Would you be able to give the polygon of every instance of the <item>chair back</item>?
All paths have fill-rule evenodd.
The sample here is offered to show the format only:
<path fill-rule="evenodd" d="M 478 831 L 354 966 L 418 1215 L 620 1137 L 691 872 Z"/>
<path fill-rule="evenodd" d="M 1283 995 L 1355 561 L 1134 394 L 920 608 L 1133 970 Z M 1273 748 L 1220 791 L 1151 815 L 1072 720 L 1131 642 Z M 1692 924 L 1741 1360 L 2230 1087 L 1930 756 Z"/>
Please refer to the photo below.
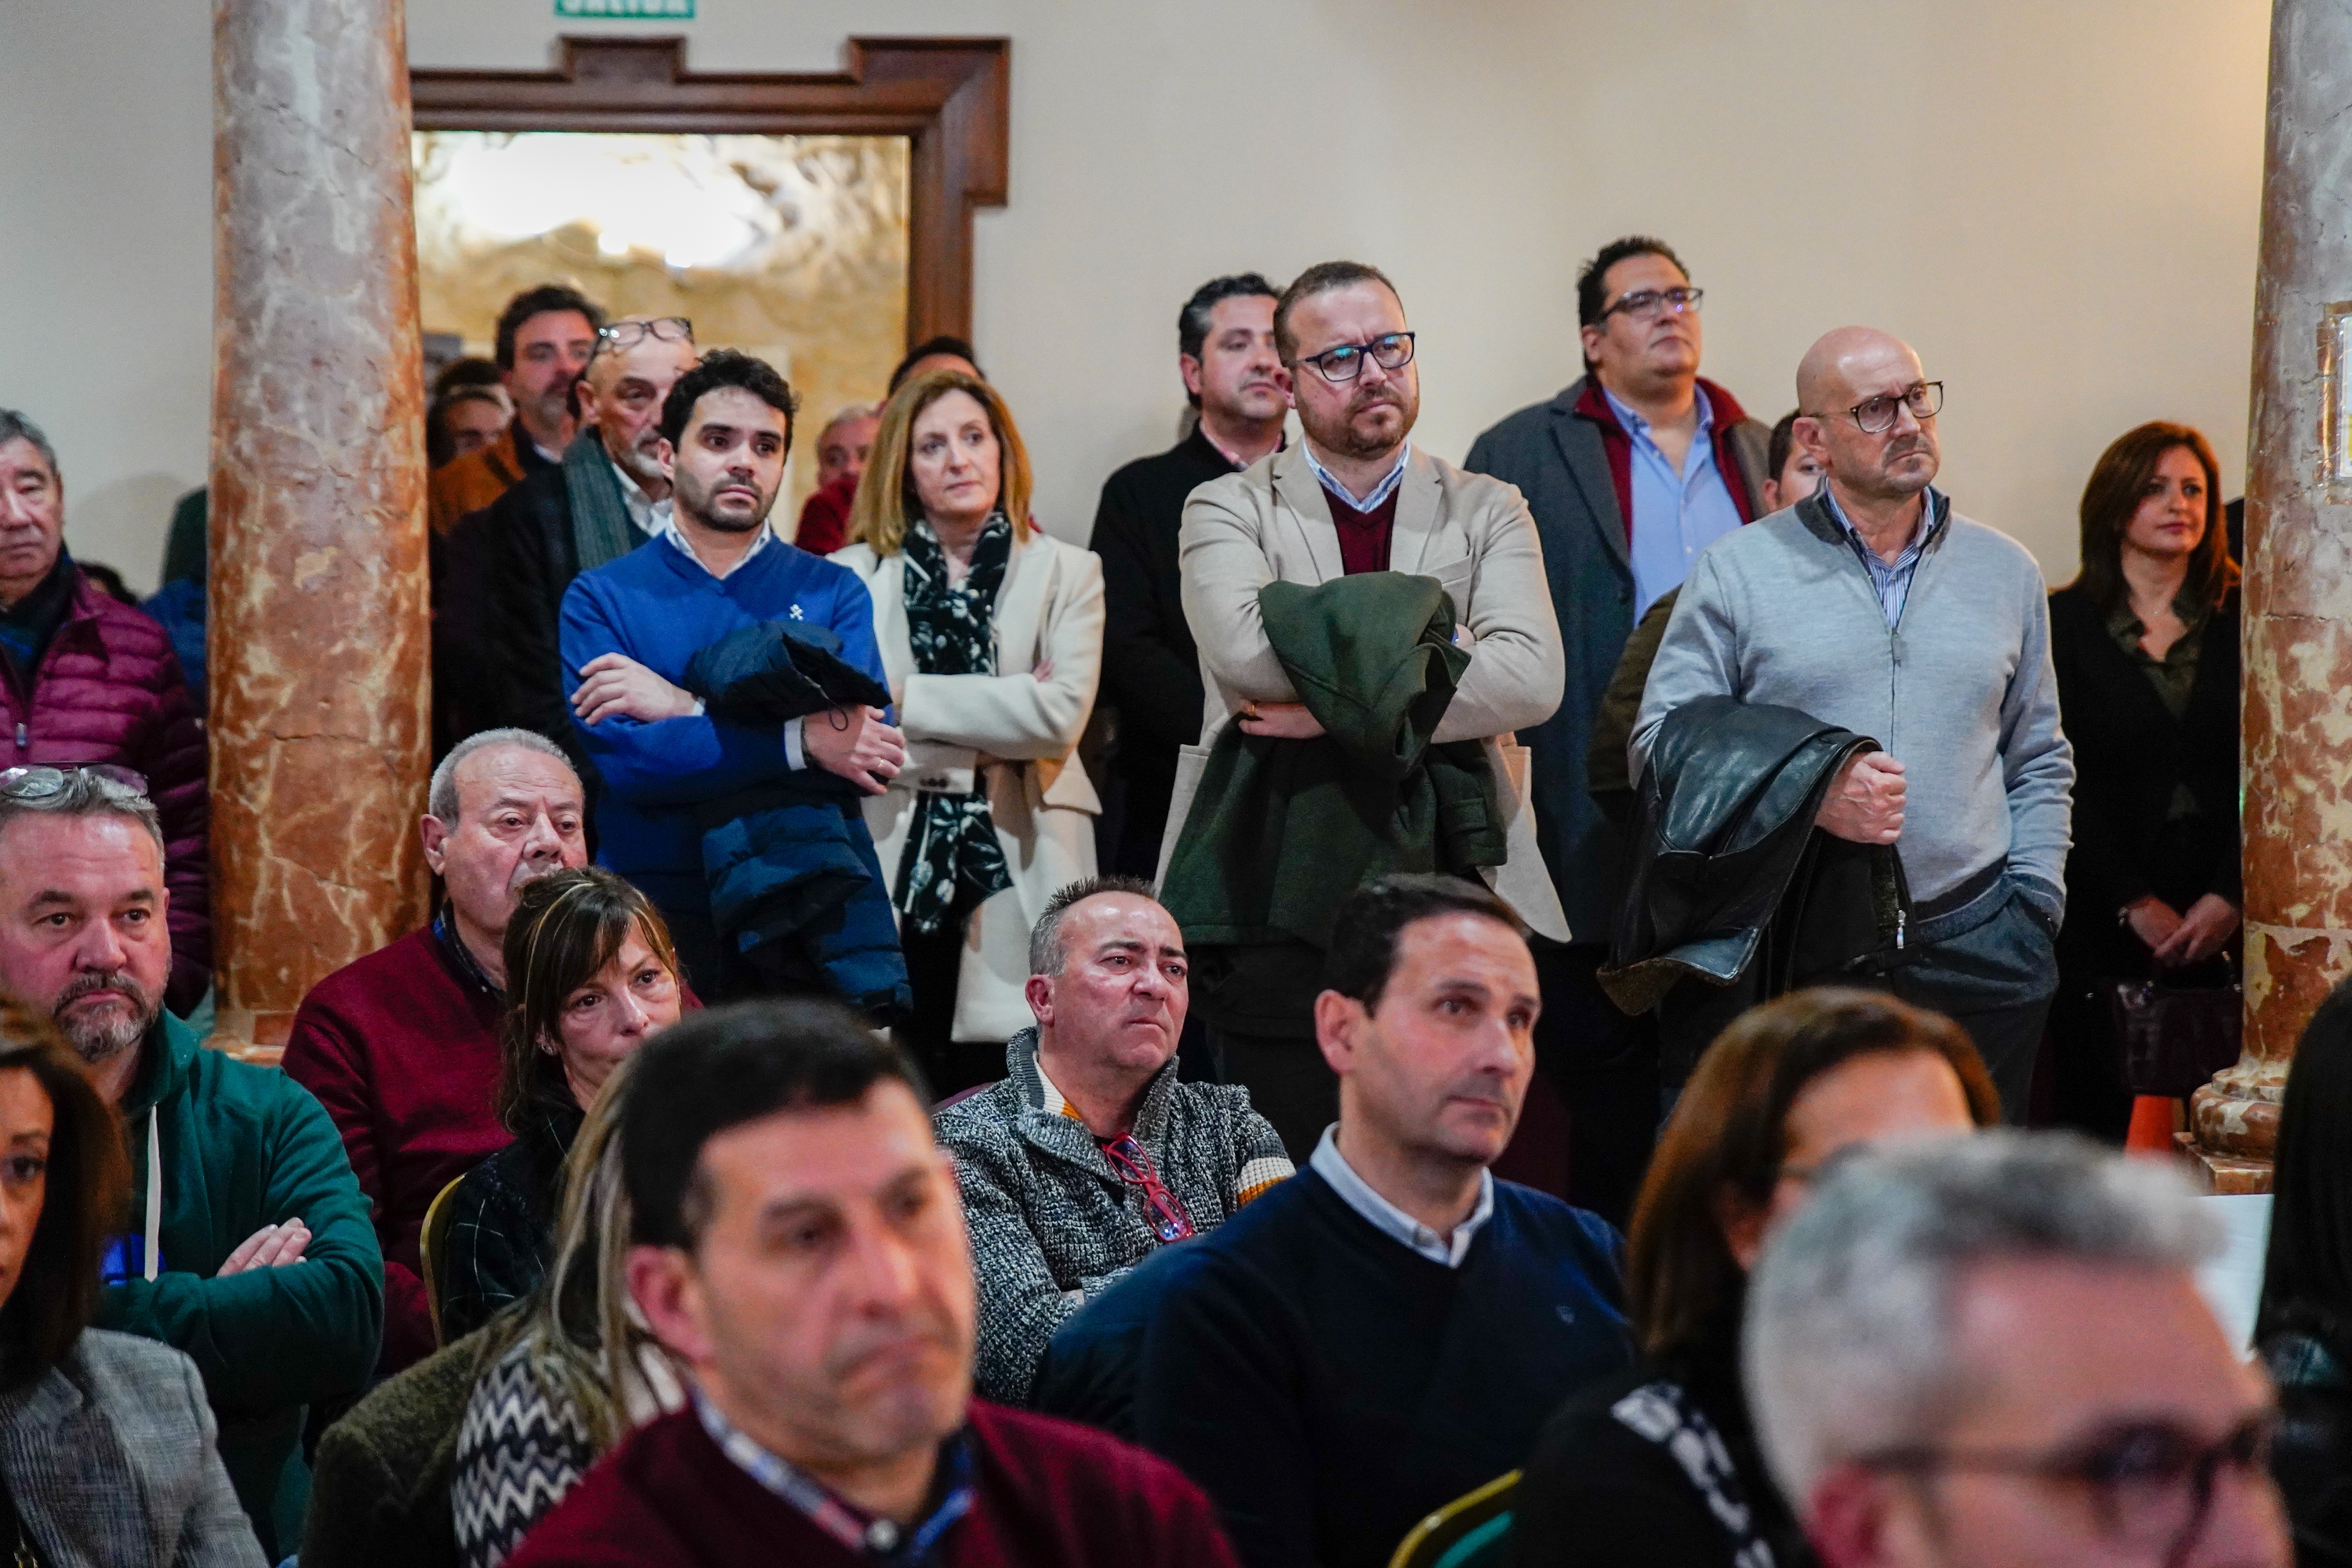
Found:
<path fill-rule="evenodd" d="M 1522 1473 L 1516 1469 L 1446 1504 L 1420 1521 L 1410 1531 L 1390 1560 L 1389 1568 L 1500 1568 L 1512 1520 L 1512 1503 Z"/>
<path fill-rule="evenodd" d="M 443 1186 L 428 1206 L 420 1237 L 420 1276 L 427 1300 L 436 1348 L 446 1344 L 439 1287 L 449 1231 L 454 1218 L 453 1196 L 463 1179 L 462 1175 Z"/>

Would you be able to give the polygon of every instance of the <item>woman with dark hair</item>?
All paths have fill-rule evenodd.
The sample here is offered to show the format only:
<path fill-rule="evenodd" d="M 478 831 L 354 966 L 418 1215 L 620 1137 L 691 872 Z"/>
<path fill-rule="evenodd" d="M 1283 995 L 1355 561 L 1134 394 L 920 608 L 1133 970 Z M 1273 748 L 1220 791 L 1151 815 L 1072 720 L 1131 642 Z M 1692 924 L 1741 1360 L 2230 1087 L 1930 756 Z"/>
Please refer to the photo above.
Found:
<path fill-rule="evenodd" d="M 1577 1394 L 1548 1424 L 1517 1491 L 1509 1561 L 1525 1568 L 1640 1563 L 1645 1568 L 1786 1568 L 1812 1560 L 1758 1451 L 1738 1374 L 1738 1345 L 1747 1278 L 1769 1227 L 1801 1207 L 1824 1165 L 1849 1149 L 1890 1139 L 1955 1134 L 2000 1122 L 2000 1099 L 1968 1035 L 1948 1019 L 1871 991 L 1821 989 L 1794 993 L 1748 1011 L 1703 1056 L 1669 1120 L 1639 1195 L 1629 1238 L 1626 1279 L 1632 1321 L 1643 1356 L 1633 1371 Z"/>
<path fill-rule="evenodd" d="M 852 510 L 853 544 L 830 558 L 855 572 L 873 596 L 874 627 L 907 745 L 906 765 L 885 792 L 866 798 L 866 816 L 898 917 L 914 1007 L 898 1034 L 942 1095 L 1005 1076 L 1004 1041 L 1033 1022 L 1024 997 L 1029 930 L 1054 892 L 1097 872 L 1093 820 L 1100 803 L 1075 753 L 1097 693 L 1105 614 L 1100 558 L 1041 532 L 1028 515 L 1032 479 L 1026 451 L 1002 395 L 986 382 L 950 367 L 915 374 L 887 405 Z"/>
<path fill-rule="evenodd" d="M 493 1106 L 515 1141 L 466 1174 L 453 1194 L 445 1276 L 438 1283 L 445 1343 L 483 1325 L 501 1307 L 530 1293 L 546 1273 L 565 1162 L 587 1110 L 615 1067 L 653 1034 L 677 1022 L 684 1004 L 677 957 L 666 925 L 647 897 L 614 873 L 593 867 L 553 873 L 525 885 L 503 938 L 509 1003 L 499 1031 L 503 1069 Z"/>
<path fill-rule="evenodd" d="M 2256 1349 L 2279 1391 L 2282 1419 L 2273 1447 L 2273 1471 L 2287 1503 L 2299 1563 L 2309 1568 L 2352 1564 L 2352 1151 L 2344 1131 L 2352 1125 L 2352 980 L 2338 984 L 2313 1016 L 2303 1035 L 2286 1081 L 2277 1140 L 2267 1260 L 2255 1331 Z"/>
<path fill-rule="evenodd" d="M 2238 567 L 2228 556 L 2217 459 L 2203 436 L 2189 426 L 2153 421 L 2123 435 L 2098 458 L 2080 500 L 2080 575 L 2050 597 L 2052 647 L 2064 730 L 2073 744 L 2076 773 L 2065 921 L 2056 945 L 2061 982 L 2051 1016 L 2057 1121 L 2119 1142 L 2130 1121 L 2133 1097 L 2120 1076 L 2102 981 L 2161 977 L 2175 984 L 2226 984 L 2230 973 L 2223 956 L 2240 923 Z"/>
<path fill-rule="evenodd" d="M 11 999 L 0 1002 L 0 1557 L 45 1568 L 169 1563 L 179 1568 L 260 1565 L 264 1556 L 217 1453 L 215 1420 L 195 1368 L 185 1355 L 152 1341 L 91 1329 L 108 1237 L 128 1213 L 130 1175 L 115 1117 L 48 1022 Z"/>
<path fill-rule="evenodd" d="M 589 1112 L 568 1158 L 556 1247 L 546 1276 L 526 1299 L 493 1318 L 481 1348 L 478 1373 L 457 1436 L 450 1497 L 459 1556 L 466 1568 L 495 1568 L 600 1457 L 639 1424 L 686 1404 L 677 1371 L 634 1307 L 624 1274 L 632 1213 L 621 1181 L 620 1126 L 634 1057 L 620 1062 Z"/>

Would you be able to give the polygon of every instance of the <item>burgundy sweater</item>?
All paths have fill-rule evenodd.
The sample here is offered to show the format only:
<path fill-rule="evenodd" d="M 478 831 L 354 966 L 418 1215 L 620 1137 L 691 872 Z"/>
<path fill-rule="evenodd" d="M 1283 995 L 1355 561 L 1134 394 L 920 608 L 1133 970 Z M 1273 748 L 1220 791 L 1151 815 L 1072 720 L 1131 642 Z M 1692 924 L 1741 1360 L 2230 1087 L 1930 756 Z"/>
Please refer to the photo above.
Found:
<path fill-rule="evenodd" d="M 949 1529 L 937 1556 L 941 1568 L 1236 1568 L 1236 1561 L 1204 1495 L 1170 1464 L 1090 1428 L 974 1401 L 970 1411 L 976 1498 L 971 1512 Z M 874 1560 L 848 1549 L 725 1457 L 690 1408 L 641 1427 L 586 1475 L 506 1561 L 508 1568 L 605 1568 L 774 1563 L 801 1568 L 856 1568 Z"/>
<path fill-rule="evenodd" d="M 426 1210 L 442 1187 L 511 1141 L 492 1112 L 492 1097 L 500 1071 L 497 1036 L 501 1001 L 466 976 L 427 925 L 319 981 L 300 1005 L 283 1058 L 284 1069 L 320 1100 L 339 1130 L 358 1184 L 370 1199 L 383 1259 L 385 1315 L 381 1369 L 388 1374 L 417 1361 L 434 1349 L 429 1310 L 420 1271 L 420 1235 Z"/>

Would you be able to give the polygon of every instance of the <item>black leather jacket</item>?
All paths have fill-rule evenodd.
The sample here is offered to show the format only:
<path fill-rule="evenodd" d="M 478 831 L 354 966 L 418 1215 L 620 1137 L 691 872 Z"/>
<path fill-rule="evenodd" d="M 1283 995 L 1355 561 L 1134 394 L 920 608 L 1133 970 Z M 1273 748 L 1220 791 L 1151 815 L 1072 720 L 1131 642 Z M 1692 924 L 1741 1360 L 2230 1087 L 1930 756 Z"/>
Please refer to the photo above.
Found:
<path fill-rule="evenodd" d="M 1910 903 L 1895 848 L 1855 845 L 1814 829 L 1813 821 L 1838 771 L 1854 755 L 1881 749 L 1877 742 L 1792 709 L 1711 696 L 1669 713 L 1657 733 L 1639 789 L 1630 837 L 1628 888 L 1600 981 L 1617 1005 L 1630 1013 L 1658 1010 L 1664 1080 L 1678 1084 L 1721 1026 L 1748 1006 L 1807 984 L 1874 977 L 1900 963 Z"/>

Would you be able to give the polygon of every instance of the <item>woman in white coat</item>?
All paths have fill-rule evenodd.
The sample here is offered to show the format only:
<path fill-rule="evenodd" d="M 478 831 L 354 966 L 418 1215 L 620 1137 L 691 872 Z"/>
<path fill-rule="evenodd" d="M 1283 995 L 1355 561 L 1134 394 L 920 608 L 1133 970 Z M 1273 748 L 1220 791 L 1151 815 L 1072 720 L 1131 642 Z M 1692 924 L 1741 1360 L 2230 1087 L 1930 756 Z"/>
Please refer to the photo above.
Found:
<path fill-rule="evenodd" d="M 875 629 L 907 743 L 907 764 L 887 791 L 866 801 L 866 817 L 890 891 L 913 990 L 914 1016 L 899 1031 L 942 1095 L 1003 1077 L 1003 1042 L 1033 1022 L 1024 998 L 1031 921 L 1056 889 L 1096 873 L 1093 821 L 1100 802 L 1074 753 L 1096 696 L 1105 610 L 1100 563 L 1093 553 L 1045 536 L 1028 518 L 1032 478 L 1024 447 L 1001 395 L 982 380 L 941 369 L 911 380 L 887 405 L 851 516 L 853 544 L 829 557 L 858 574 L 874 598 Z"/>

